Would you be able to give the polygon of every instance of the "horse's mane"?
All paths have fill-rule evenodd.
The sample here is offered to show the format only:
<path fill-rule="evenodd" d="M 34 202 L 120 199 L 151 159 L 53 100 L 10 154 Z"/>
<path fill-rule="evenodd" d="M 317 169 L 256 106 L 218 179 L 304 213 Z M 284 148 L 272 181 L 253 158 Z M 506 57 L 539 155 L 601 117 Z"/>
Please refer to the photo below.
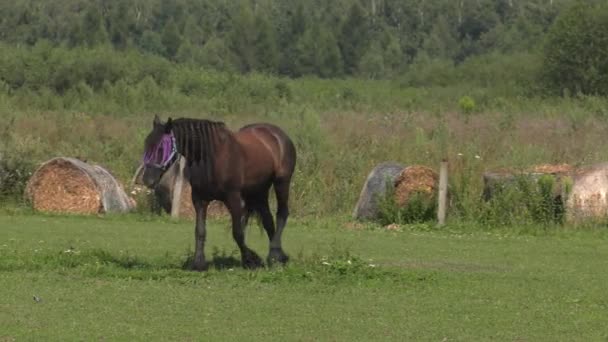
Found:
<path fill-rule="evenodd" d="M 223 139 L 227 130 L 225 123 L 221 122 L 199 119 L 180 118 L 172 121 L 172 131 L 175 137 L 178 151 L 186 160 L 188 165 L 198 164 L 204 167 L 206 180 L 212 179 L 214 164 L 214 155 L 217 142 Z"/>

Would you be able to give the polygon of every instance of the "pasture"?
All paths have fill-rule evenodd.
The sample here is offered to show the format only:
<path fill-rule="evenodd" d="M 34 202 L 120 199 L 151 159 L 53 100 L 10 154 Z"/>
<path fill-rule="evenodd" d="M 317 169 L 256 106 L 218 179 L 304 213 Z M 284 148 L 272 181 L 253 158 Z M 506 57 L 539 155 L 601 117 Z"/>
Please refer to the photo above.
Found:
<path fill-rule="evenodd" d="M 0 217 L 0 341 L 39 340 L 245 340 L 348 341 L 355 340 L 506 341 L 605 340 L 608 336 L 608 304 L 606 262 L 608 256 L 607 233 L 602 230 L 545 229 L 532 226 L 501 230 L 478 226 L 452 224 L 439 229 L 429 225 L 410 225 L 394 231 L 371 225 L 358 225 L 340 217 L 290 220 L 284 235 L 284 248 L 292 258 L 288 266 L 252 271 L 243 270 L 226 219 L 211 220 L 208 231 L 207 256 L 213 265 L 207 274 L 183 269 L 193 250 L 193 224 L 140 215 L 92 217 L 34 215 L 17 211 L 4 211 Z M 257 224 L 250 224 L 246 238 L 251 247 L 263 255 L 267 247 L 266 235 Z"/>

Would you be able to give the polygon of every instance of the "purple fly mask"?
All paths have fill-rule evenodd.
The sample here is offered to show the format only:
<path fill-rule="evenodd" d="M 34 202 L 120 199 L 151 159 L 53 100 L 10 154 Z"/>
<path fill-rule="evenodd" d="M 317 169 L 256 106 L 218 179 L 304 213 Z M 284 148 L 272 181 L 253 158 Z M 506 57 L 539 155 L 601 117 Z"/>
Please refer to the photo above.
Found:
<path fill-rule="evenodd" d="M 175 139 L 173 133 L 163 134 L 163 135 L 158 143 L 147 150 L 144 155 L 143 162 L 145 166 L 150 166 L 159 167 L 163 169 L 166 168 L 176 154 L 176 148 Z"/>

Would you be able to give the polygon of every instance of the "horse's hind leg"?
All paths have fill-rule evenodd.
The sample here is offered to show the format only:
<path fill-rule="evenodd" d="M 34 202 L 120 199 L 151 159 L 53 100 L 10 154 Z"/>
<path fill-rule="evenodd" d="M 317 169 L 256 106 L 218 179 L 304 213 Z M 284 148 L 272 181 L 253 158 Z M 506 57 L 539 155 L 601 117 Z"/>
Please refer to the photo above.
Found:
<path fill-rule="evenodd" d="M 253 251 L 246 246 L 243 222 L 244 221 L 243 210 L 244 208 L 242 199 L 240 193 L 237 192 L 231 193 L 225 203 L 231 215 L 233 237 L 240 250 L 242 259 L 242 264 L 244 268 L 255 268 L 263 265 L 260 257 Z"/>
<path fill-rule="evenodd" d="M 269 206 L 267 194 L 266 197 L 260 200 L 259 207 L 258 205 L 257 210 L 260 215 L 262 222 L 264 228 L 267 233 L 270 245 L 271 245 L 267 261 L 269 264 L 276 260 L 280 260 L 282 259 L 281 255 L 283 255 L 281 249 L 272 249 L 272 243 L 276 234 L 274 220 Z"/>
<path fill-rule="evenodd" d="M 279 179 L 274 182 L 274 187 L 277 200 L 277 217 L 276 221 L 277 225 L 276 230 L 270 241 L 270 249 L 268 258 L 271 262 L 275 260 L 285 264 L 289 258 L 284 252 L 282 248 L 281 236 L 286 224 L 289 214 L 288 203 L 289 197 L 290 179 Z"/>

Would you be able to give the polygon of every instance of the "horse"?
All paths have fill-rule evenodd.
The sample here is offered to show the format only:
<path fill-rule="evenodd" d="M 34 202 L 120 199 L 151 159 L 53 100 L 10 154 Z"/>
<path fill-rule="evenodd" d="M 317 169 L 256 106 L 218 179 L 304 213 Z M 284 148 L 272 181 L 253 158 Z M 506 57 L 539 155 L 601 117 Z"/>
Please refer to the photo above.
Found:
<path fill-rule="evenodd" d="M 182 155 L 185 160 L 184 173 L 191 185 L 193 206 L 196 214 L 195 233 L 195 247 L 192 269 L 202 272 L 208 268 L 204 253 L 206 234 L 206 221 L 207 209 L 210 201 L 215 200 L 223 202 L 230 213 L 233 238 L 240 250 L 242 266 L 248 269 L 264 266 L 261 258 L 246 245 L 244 231 L 251 214 L 258 214 L 269 240 L 268 265 L 277 262 L 284 264 L 290 259 L 282 247 L 281 237 L 289 215 L 288 205 L 290 186 L 296 163 L 296 149 L 291 139 L 281 128 L 269 123 L 255 123 L 244 126 L 235 132 L 231 131 L 224 122 L 204 119 L 180 118 L 175 119 L 169 118 L 163 124 L 155 114 L 152 127 L 144 142 L 143 173 L 143 181 L 146 186 L 154 188 L 164 173 Z M 268 203 L 270 187 L 274 188 L 277 206 L 276 215 L 276 226 Z"/>

